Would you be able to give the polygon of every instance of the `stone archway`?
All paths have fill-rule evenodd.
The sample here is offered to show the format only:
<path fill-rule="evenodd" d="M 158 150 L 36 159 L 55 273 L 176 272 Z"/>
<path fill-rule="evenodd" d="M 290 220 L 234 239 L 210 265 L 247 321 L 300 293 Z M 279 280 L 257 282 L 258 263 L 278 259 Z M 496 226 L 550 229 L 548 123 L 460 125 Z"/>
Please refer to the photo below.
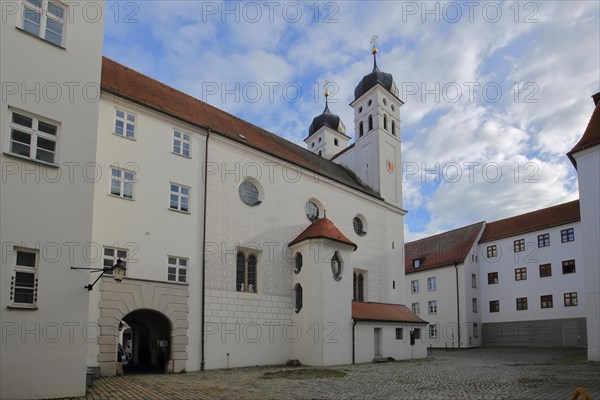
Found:
<path fill-rule="evenodd" d="M 119 333 L 118 328 L 120 323 L 123 319 L 127 324 L 136 324 L 143 337 L 138 337 L 138 343 L 144 348 L 149 350 L 138 354 L 137 361 L 142 361 L 142 365 L 159 367 L 160 345 L 165 343 L 156 342 L 156 340 L 168 340 L 168 360 L 173 360 L 172 367 L 172 372 L 180 372 L 186 369 L 188 335 L 188 286 L 163 282 L 129 279 L 124 279 L 121 283 L 117 283 L 111 278 L 103 279 L 100 285 L 101 299 L 99 303 L 100 317 L 98 322 L 100 330 L 98 360 L 102 376 L 111 376 L 116 374 L 117 368 L 117 346 Z"/>
<path fill-rule="evenodd" d="M 172 358 L 170 341 L 172 329 L 169 319 L 161 313 L 153 310 L 145 309 L 139 309 L 126 315 L 122 320 L 131 328 L 131 336 L 129 346 L 131 353 L 131 358 L 127 363 L 123 364 L 123 369 L 124 373 L 138 373 L 147 372 L 162 373 L 166 372 L 168 363 Z"/>

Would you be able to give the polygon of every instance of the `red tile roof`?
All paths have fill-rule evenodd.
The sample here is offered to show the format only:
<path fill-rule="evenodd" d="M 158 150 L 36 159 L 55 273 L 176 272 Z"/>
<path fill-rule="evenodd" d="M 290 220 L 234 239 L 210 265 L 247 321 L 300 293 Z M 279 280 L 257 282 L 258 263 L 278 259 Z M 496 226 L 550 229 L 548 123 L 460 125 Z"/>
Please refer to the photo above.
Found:
<path fill-rule="evenodd" d="M 600 92 L 593 96 L 596 103 L 596 105 L 589 122 L 587 127 L 583 135 L 579 141 L 567 154 L 567 155 L 575 167 L 577 168 L 576 162 L 573 156 L 573 154 L 586 149 L 600 144 L 600 101 L 597 101 L 598 96 L 599 98 Z"/>
<path fill-rule="evenodd" d="M 358 177 L 349 169 L 325 159 L 281 137 L 234 116 L 107 58 L 103 57 L 102 66 L 101 87 L 103 91 L 163 113 L 175 118 L 206 129 L 210 129 L 214 133 L 228 138 L 242 144 L 259 150 L 282 160 L 316 173 L 375 197 L 382 199 L 378 193 L 362 183 Z"/>
<path fill-rule="evenodd" d="M 402 305 L 379 303 L 374 303 L 356 302 L 352 301 L 352 318 L 357 321 L 369 321 L 392 322 L 404 322 L 426 324 L 427 322 L 423 320 L 409 310 L 406 306 Z"/>
<path fill-rule="evenodd" d="M 484 222 L 478 222 L 478 223 L 411 242 L 405 244 L 405 272 L 410 273 L 464 262 L 465 259 L 478 237 L 484 226 Z M 421 265 L 417 268 L 413 268 L 413 260 L 421 259 Z"/>
<path fill-rule="evenodd" d="M 310 239 L 324 238 L 343 243 L 353 246 L 355 251 L 358 246 L 344 235 L 333 223 L 332 221 L 326 218 L 322 218 L 315 221 L 298 236 L 294 240 L 290 242 L 288 246 L 291 246 L 302 241 Z"/>
<path fill-rule="evenodd" d="M 575 200 L 570 202 L 504 219 L 493 222 L 487 224 L 479 243 L 482 243 L 526 233 L 579 221 L 580 217 L 579 200 Z"/>

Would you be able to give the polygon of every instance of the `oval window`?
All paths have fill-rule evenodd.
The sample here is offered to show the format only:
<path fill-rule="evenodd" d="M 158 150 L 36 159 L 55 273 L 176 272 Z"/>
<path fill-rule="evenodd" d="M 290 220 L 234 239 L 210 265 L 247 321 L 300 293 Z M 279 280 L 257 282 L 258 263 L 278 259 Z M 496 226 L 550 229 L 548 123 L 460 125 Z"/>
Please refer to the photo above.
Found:
<path fill-rule="evenodd" d="M 260 204 L 258 187 L 254 184 L 246 179 L 239 187 L 239 194 L 242 201 L 248 205 L 253 206 Z"/>
<path fill-rule="evenodd" d="M 362 219 L 357 216 L 358 217 L 354 217 L 353 221 L 353 225 L 355 233 L 360 236 L 364 236 L 366 235 L 366 231 L 364 229 L 364 225 Z"/>
<path fill-rule="evenodd" d="M 310 201 L 306 203 L 305 208 L 306 215 L 309 220 L 313 222 L 316 221 L 319 217 L 319 210 L 316 204 Z"/>
<path fill-rule="evenodd" d="M 303 258 L 302 254 L 298 252 L 295 257 L 295 266 L 294 271 L 297 275 L 300 272 L 303 264 Z"/>

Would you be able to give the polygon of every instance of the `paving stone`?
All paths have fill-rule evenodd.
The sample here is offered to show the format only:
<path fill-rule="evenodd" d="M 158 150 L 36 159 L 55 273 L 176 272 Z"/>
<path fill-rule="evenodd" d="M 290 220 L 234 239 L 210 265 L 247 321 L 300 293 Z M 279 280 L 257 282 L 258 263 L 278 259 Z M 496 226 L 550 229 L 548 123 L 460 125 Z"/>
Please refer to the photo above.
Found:
<path fill-rule="evenodd" d="M 264 373 L 297 368 L 282 366 L 259 367 L 219 370 L 170 375 L 137 375 L 96 378 L 93 386 L 81 400 L 136 399 L 144 400 L 159 399 L 336 399 L 485 400 L 570 400 L 577 387 L 584 387 L 594 399 L 600 399 L 600 363 L 585 362 L 585 349 L 508 349 L 476 349 L 447 351 L 434 349 L 427 359 L 395 362 L 337 366 L 323 369 L 332 369 L 346 372 L 346 376 L 338 378 L 292 379 L 261 379 Z"/>

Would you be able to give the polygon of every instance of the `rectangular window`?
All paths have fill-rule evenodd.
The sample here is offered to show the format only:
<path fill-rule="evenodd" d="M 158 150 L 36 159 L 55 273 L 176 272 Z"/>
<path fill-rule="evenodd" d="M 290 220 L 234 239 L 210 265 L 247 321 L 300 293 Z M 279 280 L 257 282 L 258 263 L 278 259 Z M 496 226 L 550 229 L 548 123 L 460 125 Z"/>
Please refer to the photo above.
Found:
<path fill-rule="evenodd" d="M 561 231 L 561 241 L 562 243 L 574 241 L 574 228 L 570 228 L 562 230 Z"/>
<path fill-rule="evenodd" d="M 58 129 L 58 124 L 27 113 L 12 111 L 10 127 L 11 131 L 10 146 L 10 153 L 37 161 L 54 164 L 56 160 L 56 153 Z"/>
<path fill-rule="evenodd" d="M 424 260 L 423 258 L 413 259 L 413 268 L 419 268 Z"/>
<path fill-rule="evenodd" d="M 518 311 L 523 310 L 527 310 L 528 308 L 528 301 L 527 297 L 523 297 L 521 298 L 517 298 L 516 301 L 516 308 Z"/>
<path fill-rule="evenodd" d="M 189 202 L 190 188 L 182 185 L 171 183 L 170 186 L 170 209 L 186 212 L 189 212 Z"/>
<path fill-rule="evenodd" d="M 116 196 L 128 199 L 133 199 L 134 189 L 134 182 L 135 184 L 134 176 L 134 172 L 119 168 L 115 167 L 111 167 L 111 181 L 110 194 Z"/>
<path fill-rule="evenodd" d="M 38 280 L 37 276 L 38 266 L 38 253 L 36 250 L 22 249 L 16 251 L 16 259 L 13 276 L 11 278 L 11 284 L 10 299 L 14 306 L 35 307 L 37 302 L 37 298 Z"/>
<path fill-rule="evenodd" d="M 66 8 L 65 6 L 56 1 L 40 0 L 27 0 L 23 2 L 23 11 L 21 28 L 26 31 L 58 46 L 63 46 L 63 42 Z"/>
<path fill-rule="evenodd" d="M 479 324 L 475 323 L 473 325 L 473 336 L 474 338 L 478 338 L 479 336 L 478 325 Z"/>
<path fill-rule="evenodd" d="M 572 292 L 570 293 L 564 293 L 564 306 L 567 307 L 577 306 L 578 304 L 577 292 Z"/>
<path fill-rule="evenodd" d="M 395 330 L 396 336 L 396 340 L 403 340 L 403 328 L 396 328 Z"/>
<path fill-rule="evenodd" d="M 117 262 L 120 258 L 124 266 L 127 267 L 127 250 L 118 248 L 104 246 L 103 251 L 103 267 L 113 267 Z M 105 275 L 111 275 L 110 271 L 109 273 L 105 273 Z"/>
<path fill-rule="evenodd" d="M 538 235 L 538 247 L 546 247 L 550 245 L 550 238 L 548 233 L 545 233 L 547 234 Z"/>
<path fill-rule="evenodd" d="M 539 265 L 539 276 L 542 277 L 548 277 L 552 276 L 551 265 L 552 264 L 541 264 L 543 265 Z"/>
<path fill-rule="evenodd" d="M 477 313 L 478 311 L 477 299 L 476 298 L 472 298 L 472 307 L 473 313 Z"/>
<path fill-rule="evenodd" d="M 567 260 L 562 262 L 562 266 L 563 274 L 568 274 L 577 272 L 576 271 L 575 260 Z"/>
<path fill-rule="evenodd" d="M 418 303 L 412 303 L 411 307 L 412 311 L 413 314 L 418 315 L 420 314 L 420 304 Z"/>
<path fill-rule="evenodd" d="M 515 281 L 526 280 L 527 278 L 527 271 L 525 267 L 520 267 L 522 268 L 516 268 L 515 271 Z"/>
<path fill-rule="evenodd" d="M 497 312 L 501 311 L 500 310 L 499 304 L 499 300 L 493 300 L 489 302 L 489 309 L 490 313 Z"/>
<path fill-rule="evenodd" d="M 428 313 L 431 314 L 436 314 L 437 312 L 437 301 L 435 300 L 433 300 L 428 302 Z"/>
<path fill-rule="evenodd" d="M 420 340 L 421 338 L 421 329 L 419 328 L 415 328 L 413 331 L 414 339 L 416 340 Z"/>
<path fill-rule="evenodd" d="M 472 288 L 476 288 L 477 286 L 477 276 L 476 274 L 472 274 Z"/>
<path fill-rule="evenodd" d="M 498 282 L 498 272 L 490 272 L 492 273 L 488 273 L 488 284 L 497 284 Z"/>
<path fill-rule="evenodd" d="M 173 139 L 173 153 L 175 153 L 186 157 L 190 157 L 190 135 L 176 130 L 175 129 Z"/>
<path fill-rule="evenodd" d="M 438 325 L 436 324 L 433 324 L 429 325 L 429 337 L 432 339 L 436 339 L 438 336 Z"/>
<path fill-rule="evenodd" d="M 487 246 L 487 258 L 493 258 L 497 257 L 497 246 L 495 245 L 489 245 L 491 246 Z"/>
<path fill-rule="evenodd" d="M 541 301 L 541 307 L 542 309 L 549 308 L 553 308 L 553 296 L 551 295 L 542 295 L 540 299 Z"/>
<path fill-rule="evenodd" d="M 432 277 L 428 278 L 428 291 L 435 291 L 436 289 L 436 277 Z"/>
<path fill-rule="evenodd" d="M 418 293 L 419 291 L 419 282 L 418 280 L 415 280 L 411 281 L 411 292 L 414 293 Z"/>
<path fill-rule="evenodd" d="M 135 139 L 135 127 L 136 119 L 135 115 L 126 112 L 118 109 L 116 110 L 115 125 L 115 134 L 121 136 L 131 139 Z"/>
<path fill-rule="evenodd" d="M 524 239 L 514 240 L 514 252 L 521 252 L 525 250 L 525 241 Z"/>
<path fill-rule="evenodd" d="M 168 281 L 181 283 L 185 283 L 187 280 L 187 271 L 188 259 L 186 258 L 168 256 L 168 264 L 167 275 Z"/>

